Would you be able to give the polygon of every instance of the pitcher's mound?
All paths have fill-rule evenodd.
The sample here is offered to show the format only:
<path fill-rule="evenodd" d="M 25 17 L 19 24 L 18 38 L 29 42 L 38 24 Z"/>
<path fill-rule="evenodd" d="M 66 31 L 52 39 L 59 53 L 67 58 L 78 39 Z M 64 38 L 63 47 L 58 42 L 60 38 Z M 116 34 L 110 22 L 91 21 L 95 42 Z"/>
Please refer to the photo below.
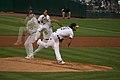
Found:
<path fill-rule="evenodd" d="M 17 57 L 13 57 L 15 58 L 0 58 L 0 71 L 11 72 L 82 72 L 97 71 L 103 71 L 110 70 L 113 68 L 105 66 L 101 66 L 89 64 L 84 64 L 71 62 L 67 62 L 63 65 L 57 64 L 56 61 L 49 60 L 45 59 L 41 59 L 39 57 L 39 59 L 37 58 L 29 60 L 23 58 Z"/>

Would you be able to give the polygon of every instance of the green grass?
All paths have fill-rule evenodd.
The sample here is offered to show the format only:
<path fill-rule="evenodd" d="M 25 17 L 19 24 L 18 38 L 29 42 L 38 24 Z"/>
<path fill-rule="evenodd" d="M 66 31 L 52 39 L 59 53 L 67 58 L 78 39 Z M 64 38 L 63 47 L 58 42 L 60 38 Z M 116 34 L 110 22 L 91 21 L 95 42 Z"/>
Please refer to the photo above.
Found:
<path fill-rule="evenodd" d="M 75 62 L 87 64 L 93 64 L 107 66 L 113 67 L 113 70 L 107 71 L 89 72 L 0 72 L 0 80 L 120 80 L 120 47 L 108 48 L 95 48 L 91 47 L 93 48 L 60 48 L 61 52 L 61 54 L 64 60 L 70 62 Z M 65 26 L 69 25 L 71 22 L 76 22 L 81 27 L 75 32 L 75 36 L 120 36 L 120 20 L 86 20 L 82 19 L 80 20 L 60 20 L 61 23 Z M 18 33 L 19 27 L 23 27 L 24 26 L 22 22 L 19 21 L 24 17 L 18 17 L 4 16 L 0 16 L 0 35 L 17 35 Z M 0 58 L 13 57 L 24 57 L 26 56 L 24 48 L 3 47 L 2 47 L 0 47 Z M 56 60 L 55 57 L 53 50 L 50 48 L 46 49 L 44 49 L 36 55 L 36 58 L 44 58 L 54 60 Z M 54 23 L 53 26 L 55 31 L 57 27 L 59 27 L 58 25 Z"/>
<path fill-rule="evenodd" d="M 65 26 L 71 25 L 69 24 L 73 22 L 79 23 L 78 24 L 80 27 L 75 33 L 76 36 L 120 36 L 120 20 L 86 20 L 82 19 L 84 20 L 80 19 L 82 20 L 60 20 L 61 23 Z M 4 16 L 0 16 L 0 35 L 17 35 L 18 33 L 19 27 L 23 27 L 24 26 L 23 23 L 23 16 L 22 18 L 18 17 Z M 54 32 L 59 26 L 57 24 L 53 23 Z M 7 33 L 5 32 L 9 32 L 9 34 Z"/>
<path fill-rule="evenodd" d="M 120 36 L 120 20 L 62 20 L 62 22 L 64 25 L 68 25 L 73 22 L 79 23 L 77 24 L 81 27 L 76 31 L 76 35 L 79 36 Z"/>
<path fill-rule="evenodd" d="M 49 80 L 47 79 L 54 80 L 119 80 L 120 78 L 120 59 L 120 48 L 60 48 L 62 56 L 65 61 L 72 62 L 76 62 L 86 64 L 93 64 L 107 66 L 113 67 L 113 70 L 107 71 L 89 72 L 46 72 L 27 72 L 0 72 L 0 80 L 33 80 Z M 9 48 L 0 48 L 0 52 L 1 58 L 10 57 L 25 57 L 25 52 L 24 48 L 11 48 L 7 47 Z M 50 48 L 46 49 L 44 49 L 36 55 L 36 58 L 45 58 L 53 60 L 56 60 L 54 54 L 53 50 Z"/>
<path fill-rule="evenodd" d="M 23 18 L 18 17 L 4 16 L 0 16 L 0 35 L 16 35 L 18 34 L 19 27 L 23 27 L 24 26 L 23 22 L 24 22 Z M 10 34 L 8 34 L 8 33 L 9 33 Z"/>
<path fill-rule="evenodd" d="M 84 73 L 86 72 L 81 73 L 75 72 L 77 73 L 68 72 L 70 73 L 61 72 L 63 73 L 56 73 L 58 72 L 53 73 L 47 72 L 49 73 L 43 73 L 45 72 L 39 73 L 29 73 L 25 72 L 27 73 L 23 73 L 19 72 L 21 73 L 18 73 L 14 72 L 16 73 L 11 72 L 11 73 L 9 72 L 5 72 L 7 73 L 2 74 L 4 73 L 0 73 L 1 78 L 0 79 L 3 80 L 3 79 L 6 80 L 119 80 L 120 78 L 118 78 L 119 74 L 118 73 L 120 72 L 98 72 L 94 73 L 96 72 L 92 72 Z"/>

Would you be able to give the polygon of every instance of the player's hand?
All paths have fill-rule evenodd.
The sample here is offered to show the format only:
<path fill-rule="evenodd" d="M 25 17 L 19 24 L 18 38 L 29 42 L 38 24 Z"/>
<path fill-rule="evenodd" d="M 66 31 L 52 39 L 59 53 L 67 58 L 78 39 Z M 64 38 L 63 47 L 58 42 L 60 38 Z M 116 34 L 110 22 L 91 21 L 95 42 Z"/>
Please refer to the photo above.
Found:
<path fill-rule="evenodd" d="M 69 38 L 68 44 L 68 48 L 69 47 L 72 41 L 72 38 Z"/>
<path fill-rule="evenodd" d="M 71 43 L 68 43 L 68 48 L 69 48 Z"/>

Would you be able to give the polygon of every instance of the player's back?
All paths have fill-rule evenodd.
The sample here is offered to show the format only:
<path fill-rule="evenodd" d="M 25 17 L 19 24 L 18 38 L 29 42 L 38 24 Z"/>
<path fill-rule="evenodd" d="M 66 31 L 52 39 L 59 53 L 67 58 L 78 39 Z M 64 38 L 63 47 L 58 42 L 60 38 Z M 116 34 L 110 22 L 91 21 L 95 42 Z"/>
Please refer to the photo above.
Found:
<path fill-rule="evenodd" d="M 56 31 L 57 35 L 58 35 L 62 38 L 67 37 L 71 37 L 69 36 L 73 37 L 74 33 L 73 35 L 73 30 L 69 27 L 62 27 L 56 30 L 58 31 Z"/>

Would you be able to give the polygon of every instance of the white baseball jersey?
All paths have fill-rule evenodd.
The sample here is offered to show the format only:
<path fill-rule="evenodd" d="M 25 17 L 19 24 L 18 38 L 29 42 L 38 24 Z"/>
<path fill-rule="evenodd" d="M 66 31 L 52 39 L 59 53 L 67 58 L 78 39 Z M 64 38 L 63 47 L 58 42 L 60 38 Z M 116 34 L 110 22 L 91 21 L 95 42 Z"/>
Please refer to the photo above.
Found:
<path fill-rule="evenodd" d="M 34 22 L 36 24 L 38 24 L 38 22 L 36 18 L 37 17 L 35 17 L 31 18 L 29 21 L 28 19 L 27 26 L 31 23 Z"/>
<path fill-rule="evenodd" d="M 51 25 L 51 20 L 49 15 L 45 16 L 46 15 L 40 15 L 38 19 L 38 21 L 40 21 L 40 24 L 38 30 L 39 32 L 44 29 L 47 30 L 44 32 L 43 33 L 43 38 L 45 39 L 49 39 L 50 35 L 53 33 Z M 48 21 L 49 22 L 43 23 L 41 22 L 45 17 Z M 47 31 L 48 34 L 45 34 L 46 32 Z"/>
<path fill-rule="evenodd" d="M 27 28 L 29 33 L 31 34 L 36 32 L 38 27 L 38 22 L 36 18 L 37 17 L 34 17 L 30 19 L 27 23 Z M 33 22 L 34 25 L 32 25 Z"/>
<path fill-rule="evenodd" d="M 73 38 L 74 34 L 72 29 L 69 27 L 62 27 L 58 29 L 57 28 L 56 34 L 60 37 L 58 38 L 62 39 L 66 37 L 68 37 Z"/>
<path fill-rule="evenodd" d="M 50 16 L 49 15 L 45 16 L 44 15 L 40 15 L 38 19 L 39 22 L 40 20 L 40 23 L 42 23 L 41 20 L 42 22 L 43 18 L 45 18 L 49 21 L 47 22 L 51 22 Z"/>
<path fill-rule="evenodd" d="M 49 30 L 50 26 L 50 23 L 48 22 L 46 23 L 41 23 L 39 26 L 38 31 L 41 31 L 43 29 Z"/>
<path fill-rule="evenodd" d="M 41 23 L 39 26 L 37 31 L 39 32 L 44 29 L 46 29 L 44 30 L 48 33 L 46 35 L 44 32 L 44 37 L 46 37 L 48 39 L 49 39 L 50 36 L 53 32 L 52 30 L 51 23 L 49 22 L 45 23 Z M 47 37 L 45 36 L 49 36 L 49 37 Z"/>

